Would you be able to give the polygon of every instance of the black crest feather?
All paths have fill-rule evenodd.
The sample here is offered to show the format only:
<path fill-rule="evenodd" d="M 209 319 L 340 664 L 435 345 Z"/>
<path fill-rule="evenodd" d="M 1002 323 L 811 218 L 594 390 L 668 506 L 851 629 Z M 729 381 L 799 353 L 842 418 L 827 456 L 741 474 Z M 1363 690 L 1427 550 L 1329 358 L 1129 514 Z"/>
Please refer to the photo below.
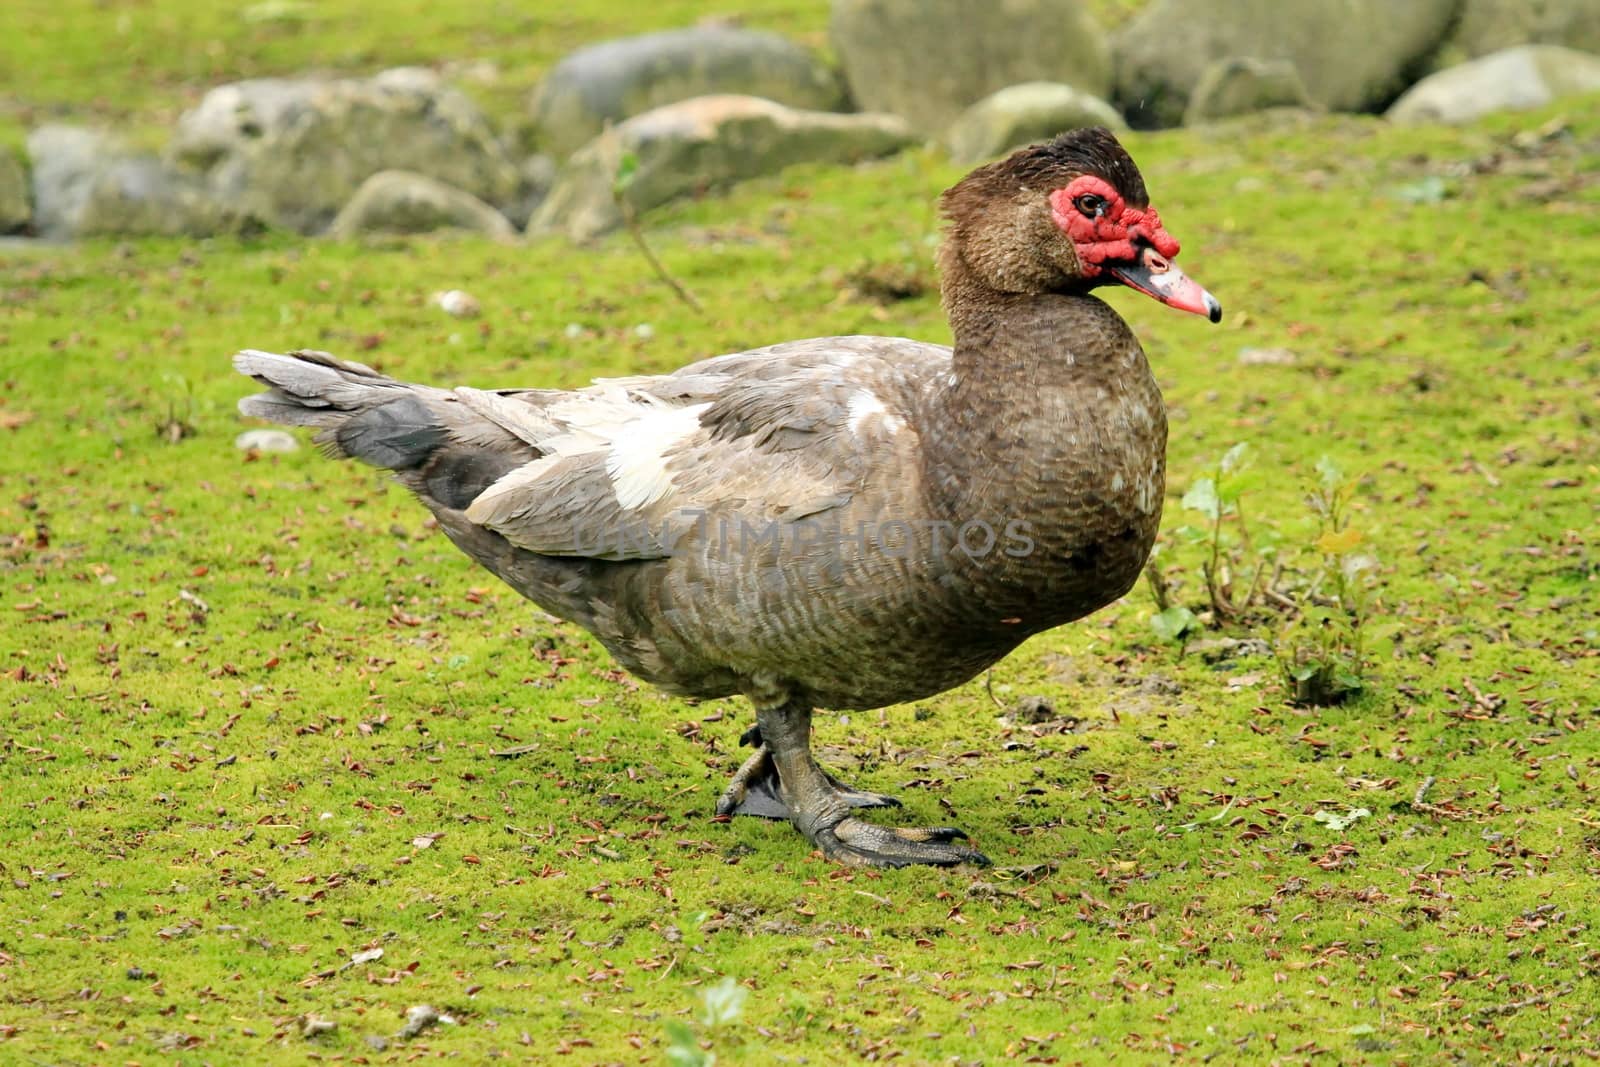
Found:
<path fill-rule="evenodd" d="M 1086 174 L 1100 177 L 1113 186 L 1131 207 L 1148 207 L 1148 194 L 1141 172 L 1113 133 L 1105 127 L 1086 127 L 1064 132 L 1051 140 L 1023 148 L 1008 157 L 975 170 L 945 193 L 941 205 L 946 216 L 955 220 L 972 200 L 1009 196 L 1024 188 L 1043 192 L 1067 184 L 1073 177 Z"/>

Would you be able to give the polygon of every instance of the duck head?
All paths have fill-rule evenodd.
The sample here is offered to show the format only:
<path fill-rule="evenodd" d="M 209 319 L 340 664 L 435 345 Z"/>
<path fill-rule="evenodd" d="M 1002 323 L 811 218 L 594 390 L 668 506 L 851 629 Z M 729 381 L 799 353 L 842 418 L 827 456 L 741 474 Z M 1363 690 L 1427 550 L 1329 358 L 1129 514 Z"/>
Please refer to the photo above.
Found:
<path fill-rule="evenodd" d="M 1149 199 L 1140 171 L 1113 134 L 1102 126 L 1074 130 L 974 171 L 944 194 L 940 206 L 951 224 L 944 254 L 958 256 L 967 270 L 988 287 L 1002 293 L 1082 292 L 1106 284 L 1124 284 L 1171 307 L 1220 321 L 1221 303 L 1174 264 L 1180 245 L 1165 228 Z"/>

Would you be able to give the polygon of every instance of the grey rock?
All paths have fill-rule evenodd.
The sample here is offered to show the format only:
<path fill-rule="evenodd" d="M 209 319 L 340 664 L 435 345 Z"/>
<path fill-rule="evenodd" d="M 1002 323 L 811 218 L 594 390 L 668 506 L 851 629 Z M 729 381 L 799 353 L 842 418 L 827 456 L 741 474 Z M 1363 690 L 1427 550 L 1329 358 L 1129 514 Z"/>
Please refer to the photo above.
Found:
<path fill-rule="evenodd" d="M 32 218 L 32 210 L 28 175 L 20 158 L 8 148 L 0 146 L 0 234 L 16 233 L 27 228 Z"/>
<path fill-rule="evenodd" d="M 1249 58 L 1231 57 L 1215 62 L 1205 70 L 1190 96 L 1183 120 L 1185 125 L 1193 125 L 1277 107 L 1310 108 L 1312 102 L 1294 63 L 1289 60 L 1260 60 Z"/>
<path fill-rule="evenodd" d="M 201 180 L 153 156 L 130 153 L 115 137 L 102 131 L 79 127 L 52 125 L 33 130 L 27 141 L 31 160 L 35 227 L 41 236 L 58 239 L 92 235 L 205 235 L 236 227 L 243 219 L 236 211 L 214 198 Z"/>
<path fill-rule="evenodd" d="M 965 165 L 1001 155 L 1011 149 L 1050 138 L 1061 132 L 1079 127 L 1100 125 L 1119 130 L 1125 126 L 1121 116 L 1105 101 L 1063 83 L 1029 82 L 1001 89 L 968 108 L 950 127 L 945 139 L 953 160 Z"/>
<path fill-rule="evenodd" d="M 1460 16 L 1454 32 L 1436 59 L 1436 67 L 1442 69 L 1476 57 L 1521 44 L 1552 44 L 1600 54 L 1600 3 L 1595 0 L 1463 0 Z"/>
<path fill-rule="evenodd" d="M 854 99 L 864 109 L 902 115 L 919 134 L 940 136 L 967 107 L 1008 86 L 1039 80 L 1066 83 L 1093 96 L 1107 97 L 1111 80 L 1110 52 L 1105 37 L 1081 0 L 1008 0 L 1002 3 L 979 3 L 972 0 L 833 0 L 829 35 L 842 64 Z"/>
<path fill-rule="evenodd" d="M 329 83 L 312 79 L 265 78 L 248 80 L 219 86 L 207 92 L 198 105 L 180 115 L 169 153 L 183 163 L 201 169 L 209 169 L 244 151 L 264 138 L 281 130 L 301 112 L 313 107 L 317 97 Z"/>
<path fill-rule="evenodd" d="M 410 170 L 459 188 L 495 206 L 514 204 L 521 192 L 521 173 L 485 117 L 463 94 L 443 86 L 432 72 L 406 67 L 365 80 L 259 79 L 217 87 L 180 119 L 171 154 L 187 164 L 206 169 L 212 188 L 221 196 L 280 226 L 311 233 L 326 226 L 366 179 L 383 170 Z"/>
<path fill-rule="evenodd" d="M 1343 0 L 1321 3 L 1285 3 L 1280 0 L 1155 0 L 1115 38 L 1117 85 L 1113 100 L 1135 127 L 1173 126 L 1182 121 L 1190 96 L 1211 64 L 1234 57 L 1293 61 L 1313 104 L 1333 111 L 1371 111 L 1387 106 L 1423 69 L 1451 26 L 1458 0 Z"/>
<path fill-rule="evenodd" d="M 1185 648 L 1185 655 L 1198 655 L 1207 663 L 1213 664 L 1248 658 L 1270 658 L 1273 654 L 1273 647 L 1268 641 L 1258 638 L 1243 638 L 1218 637 L 1199 639 L 1188 643 Z"/>
<path fill-rule="evenodd" d="M 634 153 L 638 168 L 624 195 L 633 209 L 640 212 L 686 194 L 778 171 L 791 164 L 808 161 L 850 162 L 894 152 L 913 140 L 905 123 L 894 116 L 867 114 L 850 115 L 792 109 L 771 101 L 748 96 L 722 95 L 697 98 L 658 108 L 614 126 L 575 154 L 529 224 L 530 234 L 559 231 L 580 242 L 621 225 L 623 219 L 612 195 L 613 179 L 624 153 Z"/>
<path fill-rule="evenodd" d="M 152 156 L 140 155 L 114 161 L 106 167 L 93 188 L 80 232 L 86 234 L 164 235 L 203 236 L 237 229 L 250 221 L 214 197 L 202 181 Z"/>
<path fill-rule="evenodd" d="M 27 153 L 30 159 L 35 226 L 41 235 L 55 238 L 70 237 L 77 233 L 95 184 L 107 158 L 121 150 L 114 138 L 104 132 L 76 126 L 48 125 L 32 130 L 27 139 Z"/>
<path fill-rule="evenodd" d="M 366 180 L 336 217 L 329 230 L 334 236 L 345 237 L 371 232 L 418 233 L 450 228 L 474 231 L 501 240 L 512 239 L 517 233 L 505 216 L 477 197 L 424 175 L 408 171 L 389 170 L 379 172 Z"/>
<path fill-rule="evenodd" d="M 1600 91 L 1600 56 L 1552 45 L 1524 45 L 1497 52 L 1428 76 L 1405 93 L 1386 114 L 1396 122 L 1467 122 L 1492 112 L 1540 107 L 1562 97 Z"/>
<path fill-rule="evenodd" d="M 438 94 L 447 91 L 447 87 L 437 73 L 427 68 L 412 66 L 408 67 L 391 68 L 380 72 L 369 79 L 369 84 L 375 89 L 423 95 Z"/>
<path fill-rule="evenodd" d="M 838 110 L 847 105 L 843 87 L 837 75 L 804 48 L 778 35 L 735 28 L 706 26 L 647 34 L 599 43 L 576 51 L 558 63 L 540 85 L 532 101 L 532 115 L 541 149 L 563 159 L 598 135 L 606 125 L 669 103 L 700 96 L 730 94 L 756 96 L 803 109 Z"/>
<path fill-rule="evenodd" d="M 521 189 L 517 199 L 504 207 L 504 213 L 517 229 L 525 228 L 529 220 L 554 186 L 561 167 L 553 157 L 542 153 L 527 157 L 520 163 Z"/>
<path fill-rule="evenodd" d="M 1026 724 L 1040 724 L 1058 718 L 1058 713 L 1052 702 L 1047 697 L 1040 695 L 1027 695 L 1013 701 L 1004 714 L 1003 718 L 1010 722 Z"/>
<path fill-rule="evenodd" d="M 437 1010 L 430 1005 L 422 1004 L 409 1008 L 406 1015 L 406 1022 L 396 1036 L 401 1039 L 408 1040 L 416 1037 L 429 1027 L 447 1019 Z"/>

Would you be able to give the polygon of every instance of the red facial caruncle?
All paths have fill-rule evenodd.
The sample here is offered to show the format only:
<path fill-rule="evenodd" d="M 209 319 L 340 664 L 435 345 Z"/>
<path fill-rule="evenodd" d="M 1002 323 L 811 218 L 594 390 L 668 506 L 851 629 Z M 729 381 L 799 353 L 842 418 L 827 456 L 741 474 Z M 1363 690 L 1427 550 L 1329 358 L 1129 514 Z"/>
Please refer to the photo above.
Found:
<path fill-rule="evenodd" d="M 1132 242 L 1141 237 L 1164 256 L 1171 258 L 1178 254 L 1180 246 L 1165 230 L 1155 209 L 1130 207 L 1110 183 L 1095 175 L 1081 175 L 1066 186 L 1051 193 L 1050 197 L 1055 223 L 1074 241 L 1084 275 L 1092 277 L 1099 274 L 1101 264 L 1107 260 L 1133 261 L 1139 258 Z M 1086 207 L 1098 202 L 1098 210 L 1083 211 L 1080 202 Z"/>
<path fill-rule="evenodd" d="M 1179 252 L 1179 242 L 1166 231 L 1154 207 L 1134 207 L 1104 178 L 1084 173 L 1048 195 L 1054 223 L 1073 242 L 1082 278 L 1093 280 L 1103 277 L 1129 286 L 1175 308 L 1205 315 L 1213 322 L 1220 321 L 1221 305 L 1203 288 L 1185 276 L 1171 261 Z"/>

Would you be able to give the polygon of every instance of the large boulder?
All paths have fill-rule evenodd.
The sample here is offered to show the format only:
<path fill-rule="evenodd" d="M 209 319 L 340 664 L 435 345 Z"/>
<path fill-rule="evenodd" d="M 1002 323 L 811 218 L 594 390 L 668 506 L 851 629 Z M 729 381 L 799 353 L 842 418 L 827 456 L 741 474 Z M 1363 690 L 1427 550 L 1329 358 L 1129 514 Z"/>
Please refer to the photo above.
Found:
<path fill-rule="evenodd" d="M 329 83 L 313 79 L 263 78 L 220 85 L 207 92 L 198 105 L 181 114 L 169 150 L 171 155 L 186 165 L 206 171 L 248 151 L 269 134 L 276 135 L 299 113 L 310 108 Z"/>
<path fill-rule="evenodd" d="M 829 36 L 841 60 L 852 95 L 861 108 L 900 115 L 919 133 L 938 137 L 969 106 L 1005 87 L 1031 81 L 1060 82 L 1097 97 L 1107 97 L 1110 86 L 1110 56 L 1106 40 L 1081 0 L 1008 0 L 983 3 L 972 0 L 833 0 Z"/>
<path fill-rule="evenodd" d="M 367 179 L 335 218 L 329 233 L 339 237 L 350 237 L 365 233 L 418 233 L 441 229 L 464 229 L 502 240 L 510 240 L 517 234 L 510 222 L 490 205 L 466 192 L 421 174 L 396 170 L 380 172 Z"/>
<path fill-rule="evenodd" d="M 1523 45 L 1494 53 L 1426 77 L 1405 93 L 1388 112 L 1388 118 L 1400 122 L 1467 122 L 1494 111 L 1527 109 L 1543 106 L 1561 97 L 1600 91 L 1600 56 L 1552 45 Z"/>
<path fill-rule="evenodd" d="M 463 94 L 442 85 L 433 73 L 404 67 L 366 80 L 262 79 L 229 84 L 210 90 L 197 107 L 181 116 L 171 151 L 182 163 L 205 169 L 214 190 L 275 224 L 303 232 L 321 231 L 367 178 L 383 170 L 411 170 L 460 189 L 498 207 L 516 202 L 522 182 L 518 167 L 483 114 Z"/>
<path fill-rule="evenodd" d="M 58 239 L 95 235 L 205 235 L 237 227 L 244 220 L 233 208 L 217 200 L 199 179 L 153 156 L 132 153 L 115 137 L 100 130 L 51 124 L 31 131 L 26 145 L 31 162 L 35 230 L 43 237 Z"/>
<path fill-rule="evenodd" d="M 1424 69 L 1451 26 L 1459 0 L 1342 0 L 1312 3 L 1287 3 L 1282 0 L 1154 0 L 1115 40 L 1117 82 L 1114 100 L 1133 125 L 1141 127 L 1173 126 L 1182 121 L 1190 96 L 1207 70 L 1216 61 L 1237 58 L 1293 61 L 1313 103 L 1334 111 L 1368 111 L 1384 108 Z"/>
<path fill-rule="evenodd" d="M 952 158 L 957 163 L 968 165 L 998 156 L 1013 148 L 1048 139 L 1064 131 L 1087 126 L 1106 126 L 1114 129 L 1124 127 L 1122 117 L 1105 101 L 1061 83 L 1029 82 L 1003 89 L 972 105 L 950 127 L 945 139 Z"/>
<path fill-rule="evenodd" d="M 77 235 L 94 187 L 109 159 L 124 150 L 114 137 L 102 131 L 68 125 L 47 125 L 29 132 L 26 147 L 31 166 L 31 179 L 35 229 L 43 236 L 60 239 Z"/>
<path fill-rule="evenodd" d="M 1600 3 L 1595 0 L 1464 0 L 1455 30 L 1438 57 L 1440 67 L 1457 64 L 1465 60 L 1524 43 L 1553 44 L 1600 54 Z"/>
<path fill-rule="evenodd" d="M 10 149 L 0 145 L 0 234 L 16 233 L 27 228 L 32 218 L 32 214 L 28 175 L 19 157 Z"/>
<path fill-rule="evenodd" d="M 1184 125 L 1192 125 L 1279 107 L 1311 107 L 1312 103 L 1294 62 L 1286 60 L 1261 60 L 1235 57 L 1218 61 L 1207 68 L 1192 92 L 1185 111 Z"/>
<path fill-rule="evenodd" d="M 726 94 L 758 96 L 803 109 L 840 110 L 848 103 L 837 75 L 807 50 L 775 34 L 727 27 L 707 26 L 647 34 L 599 43 L 576 51 L 559 62 L 542 81 L 533 98 L 532 115 L 541 149 L 564 158 L 599 134 L 606 125 L 669 103 L 700 96 Z"/>
<path fill-rule="evenodd" d="M 913 140 L 909 128 L 897 117 L 878 114 L 842 114 L 792 109 L 771 101 L 747 96 L 723 95 L 696 98 L 658 108 L 614 126 L 573 155 L 529 224 L 530 234 L 559 231 L 580 242 L 621 225 L 623 218 L 612 193 L 623 159 L 630 154 L 637 164 L 623 194 L 632 210 L 641 211 L 684 195 L 775 172 L 800 161 L 849 162 L 894 152 Z"/>

